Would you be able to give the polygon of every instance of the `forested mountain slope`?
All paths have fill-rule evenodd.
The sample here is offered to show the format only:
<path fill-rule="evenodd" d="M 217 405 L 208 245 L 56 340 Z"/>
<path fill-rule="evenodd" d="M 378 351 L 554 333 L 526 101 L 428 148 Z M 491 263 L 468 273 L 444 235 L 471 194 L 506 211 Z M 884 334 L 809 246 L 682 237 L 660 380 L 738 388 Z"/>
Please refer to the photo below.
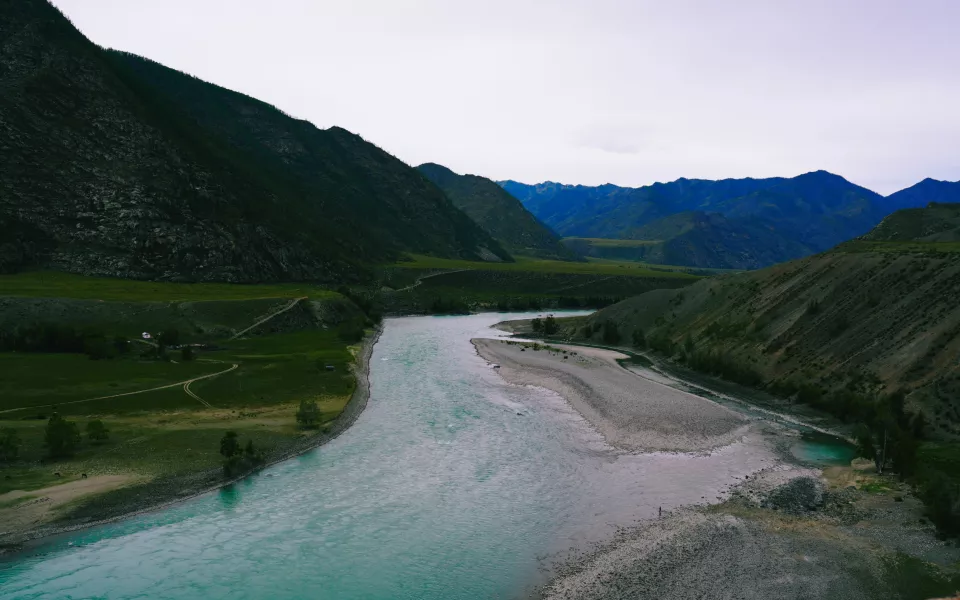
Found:
<path fill-rule="evenodd" d="M 894 209 L 926 205 L 911 195 L 884 197 L 825 171 L 816 171 L 791 178 L 704 180 L 684 179 L 637 188 L 623 188 L 611 185 L 593 187 L 561 185 L 549 182 L 532 186 L 511 181 L 501 182 L 502 186 L 516 196 L 539 218 L 565 237 L 641 240 L 652 242 L 636 253 L 639 260 L 713 268 L 756 268 L 812 254 L 866 233 Z M 613 245 L 596 246 L 589 254 L 600 257 L 611 257 Z"/>
<path fill-rule="evenodd" d="M 392 260 L 404 251 L 472 259 L 510 259 L 501 246 L 448 201 L 444 194 L 415 170 L 353 134 L 338 128 L 321 130 L 261 102 L 127 54 L 105 51 L 91 43 L 45 0 L 4 1 L 0 27 L 0 145 L 0 269 L 43 266 L 82 273 L 138 278 L 237 281 L 300 280 L 349 280 L 363 275 L 365 265 Z"/>
<path fill-rule="evenodd" d="M 562 244 L 559 237 L 535 217 L 515 198 L 493 181 L 476 175 L 460 175 L 441 165 L 433 163 L 419 165 L 418 170 L 442 190 L 455 205 L 497 240 L 511 253 L 546 258 L 573 260 L 577 258 L 576 254 Z"/>

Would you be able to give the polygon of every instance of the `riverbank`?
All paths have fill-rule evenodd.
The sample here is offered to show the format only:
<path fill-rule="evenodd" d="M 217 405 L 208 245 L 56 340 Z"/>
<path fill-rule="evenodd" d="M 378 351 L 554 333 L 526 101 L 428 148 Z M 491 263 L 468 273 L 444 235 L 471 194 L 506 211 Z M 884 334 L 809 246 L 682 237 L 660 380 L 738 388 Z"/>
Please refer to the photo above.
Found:
<path fill-rule="evenodd" d="M 960 588 L 960 549 L 937 539 L 935 527 L 924 517 L 923 505 L 895 475 L 877 475 L 869 461 L 854 461 L 853 465 L 813 468 L 792 456 L 778 432 L 802 422 L 799 418 L 752 407 L 749 402 L 706 389 L 642 366 L 616 363 L 627 356 L 611 350 L 571 345 L 532 343 L 474 339 L 479 355 L 500 365 L 500 373 L 508 382 L 554 389 L 611 440 L 626 436 L 638 424 L 623 414 L 623 397 L 639 410 L 682 425 L 691 413 L 679 409 L 679 417 L 642 398 L 660 386 L 681 393 L 702 393 L 765 423 L 762 428 L 782 458 L 778 465 L 737 481 L 721 504 L 684 506 L 635 527 L 621 529 L 614 539 L 568 557 L 549 567 L 552 579 L 534 593 L 536 598 L 547 600 L 679 599 L 693 597 L 725 597 L 758 600 L 769 598 L 925 598 L 950 595 Z M 596 384 L 595 378 L 609 379 L 616 368 L 628 376 L 617 387 L 629 386 L 634 394 L 611 393 Z"/>
<path fill-rule="evenodd" d="M 16 552 L 43 538 L 126 519 L 136 515 L 158 510 L 211 492 L 234 483 L 250 475 L 249 473 L 228 480 L 224 480 L 221 468 L 210 468 L 202 471 L 162 478 L 139 485 L 117 489 L 103 493 L 76 510 L 46 523 L 21 523 L 27 526 L 22 529 L 12 528 L 0 532 L 0 555 Z M 366 407 L 370 392 L 369 375 L 370 357 L 382 331 L 381 325 L 363 339 L 350 367 L 356 382 L 354 390 L 339 415 L 322 430 L 312 434 L 302 435 L 291 443 L 280 444 L 268 452 L 265 463 L 259 470 L 307 452 L 325 444 L 339 436 L 354 423 Z M 17 510 L 22 504 L 0 510 Z"/>
<path fill-rule="evenodd" d="M 752 600 L 809 598 L 867 600 L 883 598 L 921 599 L 951 595 L 960 589 L 960 575 L 956 568 L 960 549 L 935 539 L 933 526 L 922 519 L 922 506 L 890 480 L 872 476 L 869 463 L 856 467 L 837 467 L 821 472 L 787 465 L 758 473 L 736 487 L 729 501 L 709 507 L 685 507 L 631 529 L 623 529 L 615 539 L 588 551 L 556 568 L 557 575 L 534 595 L 540 600 L 669 600 L 702 597 Z"/>
<path fill-rule="evenodd" d="M 702 452 L 733 443 L 748 430 L 748 420 L 735 412 L 714 402 L 651 380 L 644 379 L 623 369 L 616 361 L 628 357 L 620 353 L 602 349 L 554 344 L 548 345 L 503 340 L 473 339 L 472 343 L 481 357 L 499 365 L 499 373 L 508 383 L 546 388 L 561 395 L 614 446 L 630 451 Z"/>

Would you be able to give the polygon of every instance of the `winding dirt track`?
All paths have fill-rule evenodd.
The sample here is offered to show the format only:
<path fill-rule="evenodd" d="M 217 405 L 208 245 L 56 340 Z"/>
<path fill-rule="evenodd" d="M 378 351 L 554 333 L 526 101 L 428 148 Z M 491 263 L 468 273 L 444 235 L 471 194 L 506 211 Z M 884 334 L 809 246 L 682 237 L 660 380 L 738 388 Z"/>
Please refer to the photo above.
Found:
<path fill-rule="evenodd" d="M 285 313 L 293 308 L 301 301 L 307 298 L 305 295 L 304 297 L 295 298 L 285 307 L 257 321 L 252 325 L 244 329 L 230 337 L 229 340 L 233 340 L 281 314 Z"/>
<path fill-rule="evenodd" d="M 88 402 L 98 400 L 108 399 L 133 395 L 145 393 L 169 388 L 183 386 L 185 392 L 205 405 L 209 407 L 209 403 L 201 399 L 188 389 L 189 385 L 197 381 L 214 377 L 227 373 L 234 370 L 240 366 L 235 362 L 232 366 L 222 371 L 197 377 L 187 380 L 142 390 L 79 400 L 42 405 L 36 405 L 3 410 L 0 414 L 5 413 L 28 409 L 42 408 Z"/>

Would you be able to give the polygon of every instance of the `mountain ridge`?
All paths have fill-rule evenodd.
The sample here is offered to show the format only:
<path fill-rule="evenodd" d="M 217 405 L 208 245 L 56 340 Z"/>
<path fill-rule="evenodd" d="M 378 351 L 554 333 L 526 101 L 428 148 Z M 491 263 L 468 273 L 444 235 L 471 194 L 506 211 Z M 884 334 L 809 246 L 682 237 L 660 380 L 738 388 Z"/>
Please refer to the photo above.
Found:
<path fill-rule="evenodd" d="M 659 182 L 638 188 L 626 188 L 608 184 L 593 187 L 558 184 L 551 182 L 529 185 L 510 180 L 498 182 L 537 216 L 564 237 L 637 240 L 651 241 L 661 245 L 634 251 L 638 259 L 653 262 L 672 260 L 686 266 L 717 268 L 756 268 L 824 251 L 842 242 L 865 234 L 893 210 L 925 205 L 930 195 L 927 190 L 935 185 L 939 197 L 951 197 L 953 192 L 960 194 L 960 185 L 944 182 L 924 183 L 885 197 L 823 169 L 788 178 L 778 177 L 711 180 L 681 178 L 667 183 Z M 674 238 L 662 239 L 649 235 L 649 229 L 662 230 L 681 215 L 714 214 L 724 216 L 723 227 L 703 229 L 703 236 L 686 231 L 687 241 L 674 243 L 675 248 L 689 245 L 713 249 L 708 252 L 665 251 L 662 246 Z M 615 245 L 605 244 L 586 251 L 592 256 L 602 258 L 611 257 Z"/>
<path fill-rule="evenodd" d="M 405 251 L 456 258 L 510 260 L 509 254 L 412 168 L 340 127 L 322 130 L 255 99 L 200 80 L 127 53 L 103 50 L 85 38 L 56 8 L 43 0 L 24 0 L 11 5 L 0 25 L 3 95 L 0 99 L 0 146 L 10 168 L 0 171 L 0 269 L 51 268 L 82 273 L 146 279 L 230 281 L 244 282 L 290 280 L 348 281 L 366 277 L 370 265 L 396 260 Z"/>
<path fill-rule="evenodd" d="M 551 259 L 578 260 L 577 254 L 562 244 L 559 237 L 524 207 L 520 201 L 494 182 L 481 176 L 456 173 L 450 169 L 436 163 L 423 163 L 416 169 L 442 190 L 455 205 L 512 253 Z"/>

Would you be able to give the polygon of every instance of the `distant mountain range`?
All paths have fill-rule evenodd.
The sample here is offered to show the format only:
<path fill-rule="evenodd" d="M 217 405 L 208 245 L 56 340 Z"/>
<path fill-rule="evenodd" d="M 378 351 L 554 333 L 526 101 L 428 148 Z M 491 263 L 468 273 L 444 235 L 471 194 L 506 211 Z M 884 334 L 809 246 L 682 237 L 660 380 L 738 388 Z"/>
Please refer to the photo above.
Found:
<path fill-rule="evenodd" d="M 578 258 L 575 252 L 563 245 L 559 237 L 535 217 L 514 197 L 490 179 L 474 175 L 460 175 L 443 166 L 432 163 L 425 163 L 416 168 L 442 190 L 455 205 L 492 236 L 506 249 L 514 254 L 553 259 L 574 260 Z"/>
<path fill-rule="evenodd" d="M 129 54 L 104 50 L 89 41 L 56 9 L 44 0 L 19 0 L 5 5 L 0 25 L 0 149 L 0 271 L 43 266 L 83 273 L 150 279 L 242 281 L 298 280 L 345 281 L 362 277 L 368 265 L 395 260 L 404 252 L 480 260 L 512 260 L 508 252 L 420 173 L 356 135 L 336 127 L 324 131 L 264 103 Z"/>
<path fill-rule="evenodd" d="M 960 184 L 928 179 L 900 192 L 884 197 L 829 172 L 818 171 L 791 178 L 704 180 L 684 179 L 637 188 L 625 188 L 608 184 L 594 187 L 566 185 L 550 182 L 530 186 L 513 181 L 499 182 L 502 187 L 520 200 L 534 215 L 567 239 L 568 245 L 589 256 L 713 268 L 752 269 L 820 252 L 842 242 L 865 234 L 891 212 L 899 209 L 924 206 L 931 201 L 947 201 L 960 197 Z M 626 244 L 600 243 L 598 238 L 650 242 Z"/>

